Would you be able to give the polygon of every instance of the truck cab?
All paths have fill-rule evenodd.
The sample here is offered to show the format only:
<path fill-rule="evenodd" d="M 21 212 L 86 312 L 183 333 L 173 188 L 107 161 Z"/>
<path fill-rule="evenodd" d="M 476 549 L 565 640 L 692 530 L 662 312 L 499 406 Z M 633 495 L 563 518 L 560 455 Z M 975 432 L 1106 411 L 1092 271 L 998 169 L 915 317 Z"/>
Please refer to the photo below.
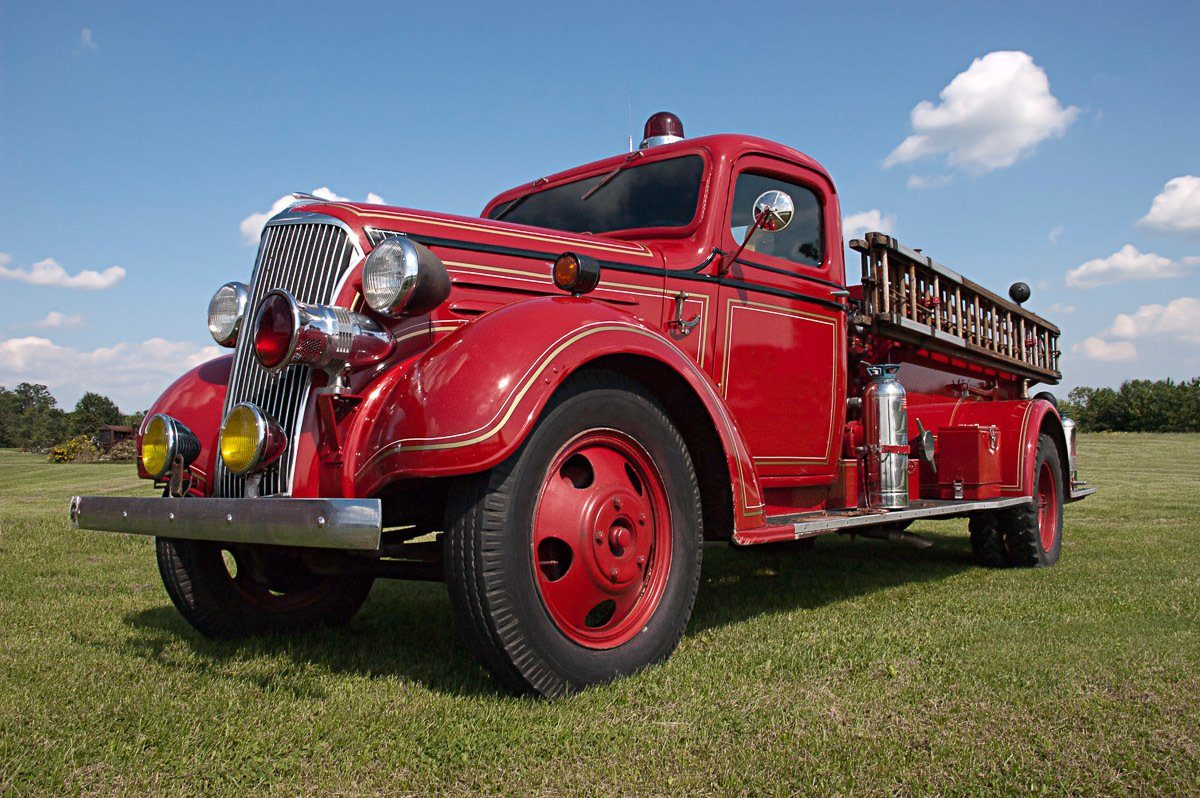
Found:
<path fill-rule="evenodd" d="M 223 284 L 210 304 L 209 331 L 231 353 L 185 374 L 158 399 L 139 433 L 139 471 L 162 495 L 156 498 L 74 497 L 70 517 L 78 528 L 154 535 L 166 593 L 188 621 L 207 636 L 239 636 L 349 622 L 377 577 L 444 580 L 473 649 L 493 675 L 518 692 L 557 695 L 624 675 L 669 656 L 686 627 L 698 585 L 704 540 L 749 545 L 847 533 L 927 545 L 904 528 L 917 519 L 968 517 L 974 559 L 987 567 L 1051 565 L 1061 550 L 1063 505 L 1092 491 L 1075 473 L 1073 425 L 1060 418 L 1051 397 L 1029 396 L 1030 385 L 1058 381 L 1058 328 L 1020 306 L 1029 293 L 1015 285 L 1007 300 L 880 232 L 852 242 L 862 279 L 849 285 L 837 191 L 819 163 L 790 147 L 741 134 L 685 138 L 678 118 L 656 113 L 639 149 L 532 181 L 491 199 L 479 219 L 297 195 L 295 204 L 267 223 L 249 281 Z"/>

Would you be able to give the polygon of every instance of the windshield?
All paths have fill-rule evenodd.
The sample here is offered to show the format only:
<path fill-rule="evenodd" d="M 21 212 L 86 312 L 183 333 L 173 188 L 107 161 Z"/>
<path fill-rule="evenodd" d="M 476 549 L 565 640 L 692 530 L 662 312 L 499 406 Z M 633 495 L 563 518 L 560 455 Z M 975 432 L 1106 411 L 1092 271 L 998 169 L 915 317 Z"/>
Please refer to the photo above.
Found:
<path fill-rule="evenodd" d="M 698 154 L 642 164 L 628 162 L 620 171 L 601 174 L 520 197 L 497 206 L 488 214 L 490 218 L 572 232 L 602 233 L 628 229 L 687 226 L 694 217 L 699 197 L 704 165 Z M 606 185 L 599 185 L 611 175 Z"/>

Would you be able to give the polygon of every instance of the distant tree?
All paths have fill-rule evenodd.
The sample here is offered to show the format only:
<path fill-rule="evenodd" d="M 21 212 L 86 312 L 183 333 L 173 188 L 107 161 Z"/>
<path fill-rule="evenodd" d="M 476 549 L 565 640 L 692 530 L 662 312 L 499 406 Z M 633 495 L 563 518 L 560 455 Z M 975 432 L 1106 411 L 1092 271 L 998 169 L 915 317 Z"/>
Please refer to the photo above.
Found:
<path fill-rule="evenodd" d="M 92 392 L 86 392 L 77 403 L 74 410 L 71 414 L 71 425 L 73 434 L 94 436 L 101 425 L 118 425 L 122 423 L 123 418 L 117 405 L 108 397 Z"/>
<path fill-rule="evenodd" d="M 128 415 L 123 415 L 121 423 L 124 425 L 131 427 L 135 430 L 138 430 L 148 411 L 142 410 Z"/>
<path fill-rule="evenodd" d="M 66 414 L 56 406 L 57 402 L 45 385 L 26 383 L 21 383 L 13 391 L 15 409 L 14 422 L 8 432 L 16 445 L 26 449 L 45 449 L 68 437 L 69 426 Z"/>
<path fill-rule="evenodd" d="M 13 447 L 18 445 L 15 435 L 14 427 L 17 415 L 17 401 L 15 393 L 0 385 L 0 447 Z"/>
<path fill-rule="evenodd" d="M 1078 387 L 1071 390 L 1061 408 L 1063 415 L 1073 418 L 1081 429 L 1092 431 L 1167 432 L 1187 432 L 1200 431 L 1200 377 L 1178 384 L 1171 380 L 1132 380 L 1124 382 L 1118 389 L 1106 388 Z"/>

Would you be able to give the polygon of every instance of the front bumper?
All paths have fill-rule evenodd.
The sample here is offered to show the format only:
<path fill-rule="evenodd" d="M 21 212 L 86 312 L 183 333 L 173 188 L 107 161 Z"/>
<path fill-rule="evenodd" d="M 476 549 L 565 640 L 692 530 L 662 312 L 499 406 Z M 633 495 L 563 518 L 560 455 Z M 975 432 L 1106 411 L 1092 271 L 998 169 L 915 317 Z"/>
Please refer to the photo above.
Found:
<path fill-rule="evenodd" d="M 78 496 L 71 499 L 70 516 L 73 527 L 78 529 L 148 535 L 160 537 L 285 546 L 378 551 L 382 530 L 382 509 L 380 499 L 319 499 L 269 498 L 239 499 L 207 498 L 139 498 L 92 496 Z"/>

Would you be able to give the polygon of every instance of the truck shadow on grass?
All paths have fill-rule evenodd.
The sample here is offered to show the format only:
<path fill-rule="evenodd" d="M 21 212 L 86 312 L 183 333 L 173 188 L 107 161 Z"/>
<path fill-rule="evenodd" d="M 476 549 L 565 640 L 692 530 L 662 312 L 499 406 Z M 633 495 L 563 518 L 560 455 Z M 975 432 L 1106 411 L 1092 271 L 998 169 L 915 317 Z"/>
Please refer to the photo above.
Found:
<path fill-rule="evenodd" d="M 118 646 L 173 669 L 192 670 L 199 676 L 248 680 L 264 690 L 278 690 L 309 698 L 325 697 L 318 676 L 323 671 L 367 678 L 399 677 L 438 692 L 472 696 L 507 696 L 474 661 L 462 642 L 444 585 L 433 583 L 408 583 L 378 580 L 363 611 L 345 628 L 320 630 L 296 636 L 214 641 L 202 637 L 168 604 L 126 615 L 125 621 L 134 633 Z M 937 544 L 930 550 L 916 550 L 903 545 L 835 536 L 817 541 L 811 550 L 790 544 L 737 550 L 720 543 L 706 545 L 703 577 L 688 635 L 741 622 L 760 615 L 816 609 L 853 598 L 905 586 L 942 580 L 972 568 L 966 534 L 936 534 L 927 529 L 919 531 Z M 179 643 L 186 644 L 192 656 L 180 656 Z M 299 667 L 280 668 L 277 659 Z"/>

